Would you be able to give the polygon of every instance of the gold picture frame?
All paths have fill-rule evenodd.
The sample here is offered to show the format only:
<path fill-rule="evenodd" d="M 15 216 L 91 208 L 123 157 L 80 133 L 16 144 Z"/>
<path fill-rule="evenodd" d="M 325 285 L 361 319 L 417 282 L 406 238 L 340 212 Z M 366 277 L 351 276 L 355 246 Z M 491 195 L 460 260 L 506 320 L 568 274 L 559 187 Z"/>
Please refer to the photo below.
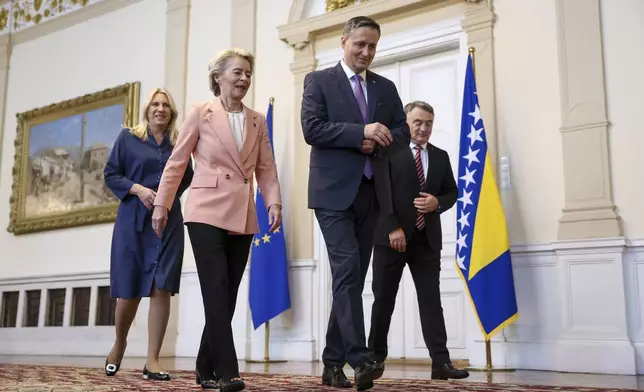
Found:
<path fill-rule="evenodd" d="M 118 201 L 105 185 L 103 177 L 103 169 L 113 145 L 123 126 L 130 127 L 135 125 L 139 117 L 140 82 L 132 82 L 17 114 L 17 129 L 15 141 L 12 193 L 10 200 L 10 219 L 7 231 L 16 235 L 111 222 L 115 220 Z"/>

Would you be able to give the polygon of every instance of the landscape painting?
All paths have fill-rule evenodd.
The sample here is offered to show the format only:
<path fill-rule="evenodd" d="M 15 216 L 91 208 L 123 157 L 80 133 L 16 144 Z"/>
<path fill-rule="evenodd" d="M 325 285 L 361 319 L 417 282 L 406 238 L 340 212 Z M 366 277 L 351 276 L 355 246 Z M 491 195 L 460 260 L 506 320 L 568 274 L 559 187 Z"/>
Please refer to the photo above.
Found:
<path fill-rule="evenodd" d="M 13 179 L 9 231 L 17 235 L 41 231 L 114 221 L 118 201 L 104 184 L 103 171 L 117 137 L 124 126 L 133 126 L 138 117 L 139 82 L 123 85 L 23 113 L 17 114 L 18 124 Z"/>

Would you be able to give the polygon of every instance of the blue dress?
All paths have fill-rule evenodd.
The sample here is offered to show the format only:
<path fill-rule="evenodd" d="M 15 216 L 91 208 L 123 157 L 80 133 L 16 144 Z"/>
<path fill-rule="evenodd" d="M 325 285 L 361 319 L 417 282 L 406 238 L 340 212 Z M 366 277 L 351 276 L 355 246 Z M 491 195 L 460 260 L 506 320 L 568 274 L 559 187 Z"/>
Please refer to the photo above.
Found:
<path fill-rule="evenodd" d="M 180 281 L 184 250 L 184 238 L 183 219 L 179 197 L 189 186 L 194 173 L 189 163 L 171 209 L 168 214 L 168 223 L 160 239 L 153 230 L 151 221 L 152 211 L 147 209 L 137 196 L 128 193 L 134 183 L 157 191 L 164 168 L 173 148 L 166 136 L 159 145 L 150 133 L 145 142 L 124 129 L 115 142 L 104 171 L 105 184 L 120 201 L 113 230 L 111 249 L 110 290 L 112 298 L 138 298 L 150 296 L 153 286 L 160 290 L 167 291 L 173 295 L 179 292 Z"/>

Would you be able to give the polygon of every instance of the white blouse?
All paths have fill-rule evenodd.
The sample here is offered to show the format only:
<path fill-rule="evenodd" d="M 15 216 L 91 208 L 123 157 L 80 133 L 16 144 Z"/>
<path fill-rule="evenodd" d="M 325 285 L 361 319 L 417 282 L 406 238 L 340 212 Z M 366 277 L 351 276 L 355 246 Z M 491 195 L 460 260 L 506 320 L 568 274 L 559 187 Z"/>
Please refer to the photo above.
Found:
<path fill-rule="evenodd" d="M 243 111 L 241 112 L 237 112 L 235 113 L 231 112 L 227 112 L 227 115 L 230 126 L 239 151 L 241 151 L 243 145 L 244 125 L 245 121 L 244 120 L 244 115 Z"/>

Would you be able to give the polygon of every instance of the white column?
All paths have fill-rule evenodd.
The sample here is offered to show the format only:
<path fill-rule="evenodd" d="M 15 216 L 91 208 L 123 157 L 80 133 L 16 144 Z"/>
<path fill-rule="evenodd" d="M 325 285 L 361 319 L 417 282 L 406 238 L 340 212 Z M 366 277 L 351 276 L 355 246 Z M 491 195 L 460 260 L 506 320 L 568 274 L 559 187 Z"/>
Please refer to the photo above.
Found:
<path fill-rule="evenodd" d="M 4 135 L 5 113 L 7 95 L 8 79 L 10 64 L 11 51 L 12 47 L 10 34 L 0 35 L 0 120 L 1 118 L 0 127 L 0 162 L 2 162 L 2 148 L 4 140 Z"/>
<path fill-rule="evenodd" d="M 557 270 L 561 308 L 560 332 L 557 341 L 556 370 L 630 374 L 636 374 L 635 350 L 629 337 L 626 307 L 627 301 L 624 280 L 625 241 L 623 237 L 621 220 L 613 203 L 608 143 L 608 119 L 607 119 L 599 0 L 555 0 L 559 60 L 560 94 L 562 124 L 560 129 L 562 138 L 565 202 L 559 222 L 558 243 L 554 246 L 558 256 Z"/>
<path fill-rule="evenodd" d="M 255 55 L 256 46 L 256 42 L 257 0 L 232 0 L 231 25 L 231 46 L 244 49 L 251 52 Z M 254 109 L 255 103 L 254 84 L 252 82 L 244 100 L 244 104 Z M 238 21 L 244 21 L 244 23 L 238 23 Z"/>
<path fill-rule="evenodd" d="M 165 86 L 173 96 L 179 112 L 177 123 L 178 127 L 182 124 L 186 111 L 187 70 L 189 29 L 190 21 L 190 0 L 167 0 L 165 58 Z M 160 356 L 165 357 L 175 356 L 177 339 L 179 332 L 180 301 L 178 295 L 171 298 L 171 311 L 165 337 Z"/>
<path fill-rule="evenodd" d="M 558 236 L 560 240 L 622 237 L 621 221 L 612 199 L 611 175 L 609 165 L 608 128 L 604 82 L 604 73 L 599 0 L 557 0 L 556 4 L 559 63 L 561 110 L 562 124 L 560 129 L 562 137 L 565 192 L 565 205 L 560 219 Z"/>
<path fill-rule="evenodd" d="M 179 116 L 178 125 L 182 123 L 185 114 L 186 106 L 187 67 L 188 55 L 188 43 L 190 16 L 190 0 L 167 0 L 166 33 L 165 58 L 165 86 L 173 96 L 179 112 Z"/>

